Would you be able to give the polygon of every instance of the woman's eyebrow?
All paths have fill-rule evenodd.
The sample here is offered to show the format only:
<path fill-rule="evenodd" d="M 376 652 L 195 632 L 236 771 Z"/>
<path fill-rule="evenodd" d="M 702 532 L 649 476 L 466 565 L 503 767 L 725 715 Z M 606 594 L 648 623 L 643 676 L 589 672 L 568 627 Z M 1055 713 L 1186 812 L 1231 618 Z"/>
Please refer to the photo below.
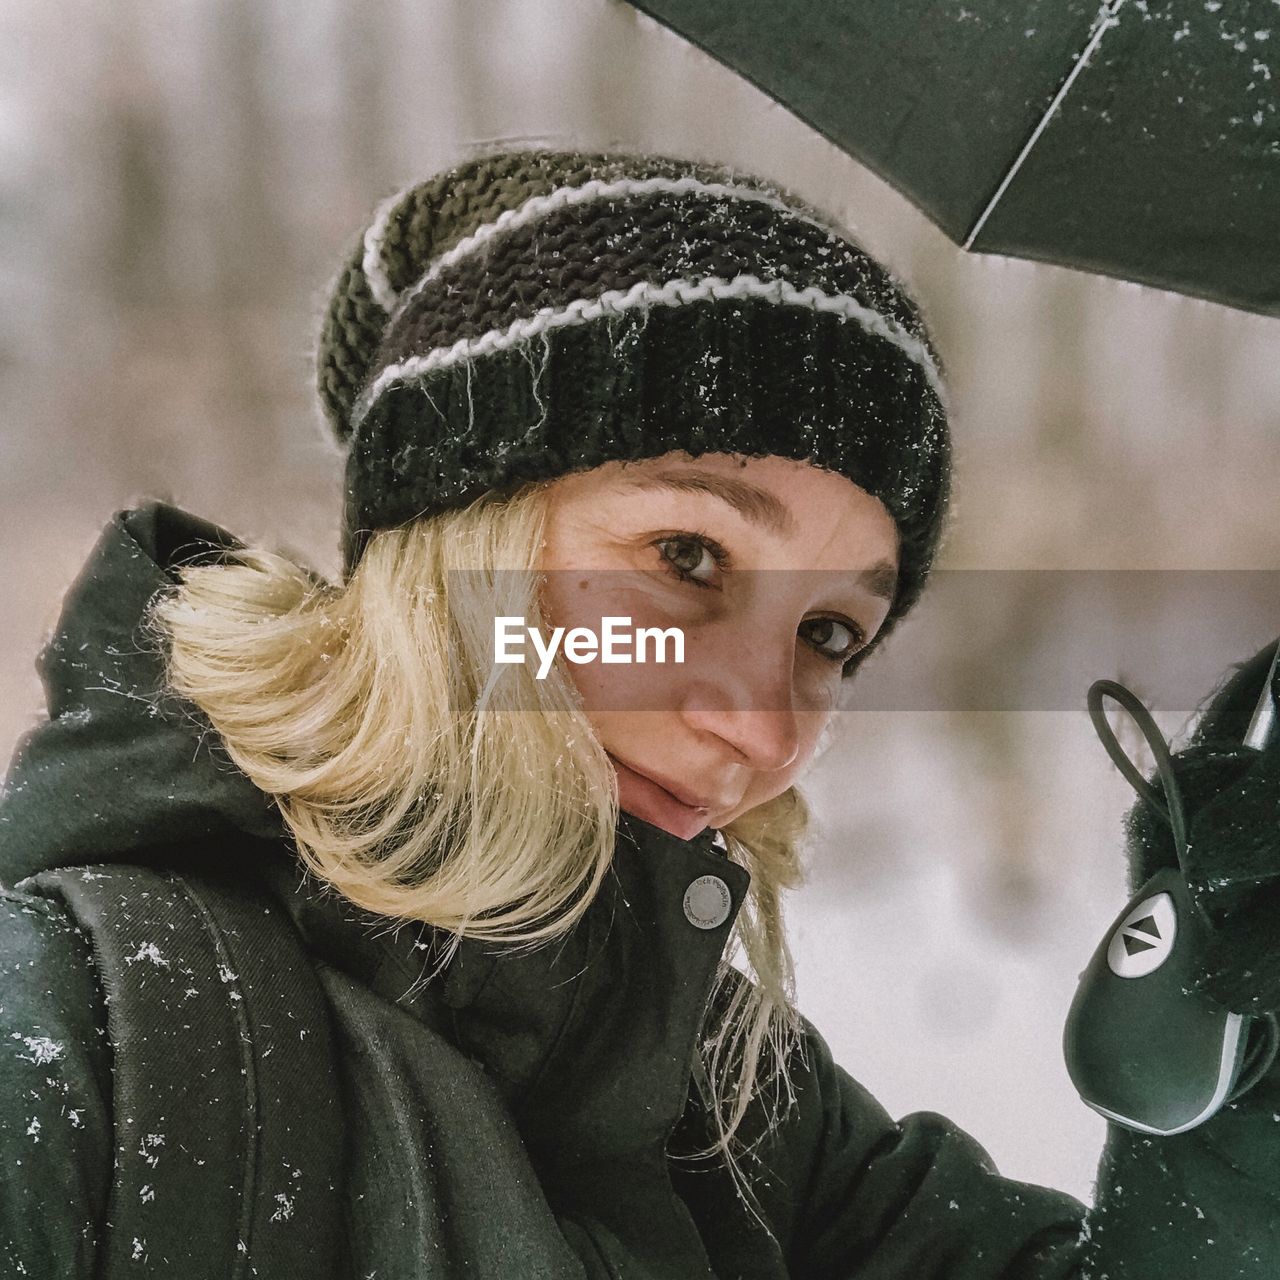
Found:
<path fill-rule="evenodd" d="M 774 494 L 748 481 L 695 469 L 675 471 L 653 471 L 622 476 L 621 483 L 631 488 L 707 493 L 724 501 L 749 520 L 784 536 L 794 535 L 795 523 L 790 508 Z M 858 580 L 875 596 L 893 601 L 897 585 L 897 569 L 890 561 L 882 561 L 858 574 Z"/>
<path fill-rule="evenodd" d="M 685 492 L 702 492 L 717 497 L 731 506 L 748 520 L 787 537 L 795 533 L 795 523 L 789 507 L 774 494 L 750 482 L 701 470 L 691 469 L 678 471 L 659 471 L 623 476 L 621 482 L 629 487 L 643 489 L 664 489 Z"/>
<path fill-rule="evenodd" d="M 858 576 L 860 580 L 874 596 L 888 600 L 892 602 L 896 593 L 898 577 L 896 566 L 887 561 L 882 561 L 872 567 L 861 571 Z"/>

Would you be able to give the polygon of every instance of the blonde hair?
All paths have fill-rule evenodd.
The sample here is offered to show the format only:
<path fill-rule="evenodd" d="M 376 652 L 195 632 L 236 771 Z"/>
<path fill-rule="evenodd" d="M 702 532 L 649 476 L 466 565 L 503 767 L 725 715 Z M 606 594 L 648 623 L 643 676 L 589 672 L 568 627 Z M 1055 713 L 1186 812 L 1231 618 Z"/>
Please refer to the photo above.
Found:
<path fill-rule="evenodd" d="M 612 857 L 618 815 L 611 767 L 560 661 L 539 681 L 528 664 L 493 665 L 491 657 L 494 612 L 542 625 L 536 590 L 546 510 L 543 484 L 530 484 L 511 495 L 487 494 L 467 506 L 375 533 L 347 583 L 335 586 L 284 556 L 252 546 L 227 553 L 222 563 L 180 567 L 177 582 L 154 599 L 146 624 L 162 639 L 168 686 L 203 710 L 238 768 L 275 800 L 308 869 L 355 903 L 387 917 L 425 922 L 449 936 L 437 973 L 464 936 L 528 948 L 572 929 L 598 890 Z M 772 1088 L 775 1100 L 765 1133 L 782 1120 L 777 1098 L 794 1099 L 786 1063 L 800 1034 L 791 957 L 784 934 L 781 895 L 801 881 L 798 848 L 808 826 L 809 808 L 794 787 L 724 827 L 728 853 L 750 870 L 751 885 L 717 974 L 719 1020 L 705 1019 L 698 1054 L 711 1089 L 716 1138 L 699 1156 L 723 1154 L 743 1200 L 754 1201 L 737 1165 L 738 1130 L 754 1099 Z M 754 977 L 744 981 L 732 962 L 739 947 Z M 489 668 L 503 675 L 479 685 Z"/>

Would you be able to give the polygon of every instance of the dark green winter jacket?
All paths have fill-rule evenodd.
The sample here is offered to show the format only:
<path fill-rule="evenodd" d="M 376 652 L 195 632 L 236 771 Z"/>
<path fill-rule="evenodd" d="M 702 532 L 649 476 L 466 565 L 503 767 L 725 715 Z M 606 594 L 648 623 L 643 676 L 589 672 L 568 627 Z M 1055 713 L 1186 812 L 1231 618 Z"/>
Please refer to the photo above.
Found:
<path fill-rule="evenodd" d="M 425 932 L 369 917 L 304 875 L 273 803 L 234 768 L 190 705 L 156 701 L 160 666 L 137 630 L 146 602 L 197 543 L 236 545 L 229 533 L 160 502 L 113 517 L 67 598 L 56 631 L 39 659 L 50 712 L 19 744 L 0 809 L 0 1275 L 66 1279 L 93 1276 L 105 1241 L 148 1213 L 202 1221 L 194 1206 L 167 1200 L 164 1134 L 141 1140 L 153 1178 L 126 1203 L 112 1173 L 130 1119 L 114 1106 L 127 1052 L 107 1032 L 111 992 L 66 904 L 26 879 L 50 867 L 86 865 L 88 876 L 132 864 L 234 874 L 294 922 L 318 977 L 338 1068 L 333 1096 L 316 1100 L 313 1142 L 340 1142 L 339 1176 L 317 1186 L 303 1154 L 259 1172 L 281 1182 L 281 1207 L 303 1194 L 330 1231 L 295 1232 L 284 1208 L 268 1225 L 298 1256 L 287 1275 L 410 1280 L 421 1277 L 551 1277 L 926 1280 L 1160 1280 L 1279 1276 L 1280 1096 L 1274 1077 L 1199 1130 L 1162 1140 L 1112 1130 L 1090 1211 L 1066 1194 L 1001 1178 L 980 1146 L 938 1114 L 917 1113 L 896 1122 L 842 1069 L 812 1025 L 792 1069 L 797 1100 L 784 1123 L 744 1163 L 770 1231 L 753 1222 L 723 1169 L 680 1159 L 707 1139 L 707 1120 L 691 1069 L 697 1032 L 749 875 L 703 834 L 687 842 L 623 814 L 611 875 L 576 930 L 550 946 L 514 954 L 465 941 L 443 976 L 423 984 Z M 732 907 L 718 927 L 697 927 L 683 910 L 689 883 L 710 875 L 727 886 Z M 170 1036 L 177 1048 L 172 1087 L 199 1078 L 203 1045 L 176 1013 L 172 1026 L 130 1029 L 134 1036 Z M 203 1280 L 199 1239 L 180 1269 L 138 1237 L 127 1241 L 137 1275 Z M 129 959 L 161 964 L 164 937 Z"/>

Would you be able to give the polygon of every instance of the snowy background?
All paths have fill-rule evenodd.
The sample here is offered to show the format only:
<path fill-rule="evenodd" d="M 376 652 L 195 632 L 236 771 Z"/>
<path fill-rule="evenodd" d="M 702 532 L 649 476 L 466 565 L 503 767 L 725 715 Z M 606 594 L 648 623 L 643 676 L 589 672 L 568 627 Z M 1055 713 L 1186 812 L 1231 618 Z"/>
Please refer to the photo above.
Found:
<path fill-rule="evenodd" d="M 0 397 L 0 753 L 41 714 L 33 658 L 78 567 L 113 510 L 159 496 L 336 573 L 340 479 L 313 396 L 311 354 L 330 273 L 381 198 L 457 160 L 459 144 L 489 137 L 648 148 L 736 163 L 790 185 L 841 221 L 904 278 L 923 302 L 953 378 L 958 491 L 945 569 L 1031 571 L 1020 611 L 1042 627 L 936 625 L 929 633 L 931 697 L 913 706 L 851 707 L 811 779 L 819 822 L 807 885 L 790 903 L 801 1006 L 827 1035 L 839 1060 L 895 1113 L 940 1110 L 974 1132 L 1006 1174 L 1090 1196 L 1103 1123 L 1077 1100 L 1061 1062 L 1060 1032 L 1079 972 L 1126 896 L 1119 824 L 1133 797 L 1097 742 L 1083 705 L 1089 679 L 1111 675 L 1144 692 L 1144 661 L 1191 646 L 1223 670 L 1280 631 L 1269 574 L 1236 627 L 1215 631 L 1220 603 L 1160 608 L 1090 665 L 1090 614 L 1036 595 L 1055 570 L 1278 570 L 1280 322 L 1052 267 L 963 255 L 901 197 L 733 75 L 617 0 L 116 0 L 3 0 L 0 10 Z M 983 702 L 984 682 L 1013 663 L 1049 671 L 1045 635 L 1071 623 L 1082 676 L 1075 697 Z M 1164 731 L 1180 733 L 1204 687 L 1159 707 Z M 889 649 L 907 653 L 928 622 L 922 606 Z"/>

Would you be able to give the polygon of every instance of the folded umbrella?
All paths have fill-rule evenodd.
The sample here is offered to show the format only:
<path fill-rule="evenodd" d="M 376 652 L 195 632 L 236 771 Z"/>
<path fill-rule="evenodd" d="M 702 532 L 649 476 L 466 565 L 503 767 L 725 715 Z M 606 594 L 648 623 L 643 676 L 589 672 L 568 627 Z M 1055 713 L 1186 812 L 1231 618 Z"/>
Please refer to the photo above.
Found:
<path fill-rule="evenodd" d="M 1157 286 L 1270 315 L 1280 315 L 1280 4 L 1269 0 L 1084 0 L 636 0 L 635 5 L 738 72 L 911 199 L 956 243 L 972 251 L 1040 260 Z"/>

